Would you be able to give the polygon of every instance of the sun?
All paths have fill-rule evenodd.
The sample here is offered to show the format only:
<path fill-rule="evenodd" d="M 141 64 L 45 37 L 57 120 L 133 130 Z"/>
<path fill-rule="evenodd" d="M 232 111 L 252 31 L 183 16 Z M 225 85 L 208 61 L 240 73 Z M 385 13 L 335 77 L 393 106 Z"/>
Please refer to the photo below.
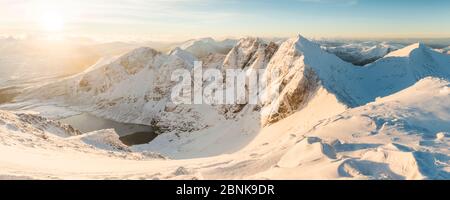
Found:
<path fill-rule="evenodd" d="M 64 28 L 64 20 L 62 15 L 56 12 L 47 12 L 41 17 L 40 22 L 40 23 L 42 27 L 45 31 L 52 32 L 58 32 L 63 30 Z"/>

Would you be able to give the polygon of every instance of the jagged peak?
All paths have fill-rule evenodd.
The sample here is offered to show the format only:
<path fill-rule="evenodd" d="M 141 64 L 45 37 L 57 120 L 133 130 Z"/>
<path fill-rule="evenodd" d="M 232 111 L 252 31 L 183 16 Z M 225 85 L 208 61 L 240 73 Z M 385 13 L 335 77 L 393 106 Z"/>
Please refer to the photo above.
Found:
<path fill-rule="evenodd" d="M 317 44 L 309 40 L 301 35 L 298 35 L 296 38 L 296 46 L 300 48 L 302 50 L 320 50 L 320 46 Z"/>
<path fill-rule="evenodd" d="M 298 36 L 291 38 L 287 40 L 281 44 L 279 50 L 281 54 L 286 54 L 286 52 L 293 52 L 296 54 L 301 55 L 310 53 L 311 54 L 322 54 L 325 52 L 319 47 L 321 46 L 309 40 L 301 35 L 298 35 Z"/>
<path fill-rule="evenodd" d="M 265 43 L 261 38 L 248 36 L 240 39 L 239 39 L 238 43 L 235 45 L 237 46 L 241 45 L 245 43 Z"/>
<path fill-rule="evenodd" d="M 257 48 L 262 44 L 265 44 L 264 40 L 261 39 L 257 37 L 252 37 L 248 36 L 240 39 L 239 40 L 235 46 L 234 44 L 234 46 L 229 53 L 233 54 L 233 52 L 241 50 L 243 50 L 245 51 Z"/>
<path fill-rule="evenodd" d="M 231 50 L 227 55 L 224 61 L 224 68 L 243 68 L 247 66 L 250 66 L 253 62 L 259 58 L 263 60 L 269 60 L 275 52 L 278 47 L 279 46 L 273 47 L 277 44 L 267 44 L 263 39 L 256 37 L 243 37 L 239 41 Z"/>
<path fill-rule="evenodd" d="M 310 42 L 307 38 L 300 34 L 299 34 L 295 37 L 297 41 L 308 42 Z"/>

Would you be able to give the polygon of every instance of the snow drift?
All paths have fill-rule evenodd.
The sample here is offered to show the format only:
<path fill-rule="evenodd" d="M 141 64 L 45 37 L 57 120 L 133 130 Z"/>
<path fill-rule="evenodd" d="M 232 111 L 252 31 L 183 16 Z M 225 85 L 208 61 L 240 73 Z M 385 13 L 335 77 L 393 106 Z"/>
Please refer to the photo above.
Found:
<path fill-rule="evenodd" d="M 288 40 L 279 45 L 254 38 L 242 38 L 225 56 L 203 55 L 202 59 L 209 61 L 205 67 L 225 69 L 235 68 L 244 70 L 263 69 L 266 86 L 278 89 L 280 95 L 268 95 L 257 105 L 175 105 L 170 102 L 169 95 L 174 83 L 170 79 L 171 72 L 177 69 L 192 69 L 193 62 L 200 56 L 180 47 L 165 55 L 149 48 L 137 49 L 108 64 L 89 69 L 82 73 L 50 84 L 29 88 L 26 94 L 18 97 L 15 104 L 6 105 L 2 108 L 38 111 L 55 105 L 69 108 L 78 112 L 87 112 L 118 121 L 160 126 L 161 135 L 148 144 L 126 148 L 107 131 L 72 137 L 84 144 L 95 144 L 100 152 L 114 150 L 134 152 L 135 157 L 144 156 L 156 151 L 172 159 L 166 162 L 152 161 L 147 162 L 112 160 L 98 151 L 88 151 L 89 164 L 96 163 L 102 166 L 106 163 L 129 164 L 131 168 L 121 169 L 111 166 L 103 168 L 87 167 L 88 177 L 105 178 L 102 173 L 118 173 L 118 177 L 178 179 L 187 178 L 212 179 L 216 178 L 303 179 L 449 179 L 449 142 L 448 138 L 450 115 L 449 100 L 450 56 L 435 51 L 419 43 L 392 52 L 370 64 L 361 67 L 346 62 L 303 37 L 299 36 Z M 78 168 L 69 168 L 67 173 L 53 173 L 59 177 L 66 178 Z M 10 174 L 14 166 L 9 166 L 0 173 Z M 28 168 L 21 168 L 20 174 L 27 174 Z M 106 145 L 98 145 L 99 141 L 111 141 Z M 1 133 L 9 137 L 11 129 Z M 34 176 L 40 178 L 46 173 L 41 172 Z M 53 162 L 63 162 L 63 156 Z M 147 177 L 141 174 L 154 174 Z M 30 123 L 36 126 L 40 123 Z"/>

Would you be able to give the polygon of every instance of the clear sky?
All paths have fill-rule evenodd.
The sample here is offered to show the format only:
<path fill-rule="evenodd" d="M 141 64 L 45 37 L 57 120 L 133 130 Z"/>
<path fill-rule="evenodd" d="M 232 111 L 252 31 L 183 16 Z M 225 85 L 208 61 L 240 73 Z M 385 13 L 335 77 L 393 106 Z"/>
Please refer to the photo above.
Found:
<path fill-rule="evenodd" d="M 0 0 L 0 35 L 50 35 L 81 36 L 102 39 L 118 40 L 124 39 L 167 40 L 181 40 L 209 36 L 218 38 L 229 37 L 253 36 L 268 37 L 284 37 L 293 36 L 299 33 L 309 37 L 340 37 L 355 38 L 378 37 L 399 37 L 403 38 L 420 37 L 450 37 L 450 1 L 446 0 L 239 0 L 82 0 Z"/>

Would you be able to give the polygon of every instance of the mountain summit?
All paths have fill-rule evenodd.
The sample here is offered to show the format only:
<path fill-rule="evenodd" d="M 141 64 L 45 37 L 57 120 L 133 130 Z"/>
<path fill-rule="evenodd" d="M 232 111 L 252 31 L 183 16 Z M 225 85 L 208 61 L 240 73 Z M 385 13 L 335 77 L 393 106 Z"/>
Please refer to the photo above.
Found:
<path fill-rule="evenodd" d="M 214 53 L 202 58 L 198 58 L 192 53 L 196 48 L 210 52 L 209 47 L 204 49 L 194 42 L 195 48 L 176 48 L 168 54 L 158 52 L 150 48 L 139 48 L 108 63 L 97 65 L 79 74 L 47 84 L 29 88 L 11 104 L 2 106 L 15 112 L 0 111 L 0 159 L 6 174 L 32 174 L 33 178 L 44 177 L 73 178 L 80 171 L 88 171 L 85 177 L 102 178 L 114 171 L 120 177 L 179 179 L 250 178 L 265 179 L 269 178 L 370 179 L 448 179 L 450 116 L 448 112 L 450 108 L 449 102 L 450 56 L 434 51 L 422 44 L 408 46 L 365 66 L 357 66 L 343 60 L 302 36 L 286 40 L 279 45 L 256 38 L 242 38 L 228 53 Z M 254 69 L 262 70 L 263 92 L 261 101 L 257 104 L 176 104 L 171 101 L 171 93 L 176 83 L 170 78 L 173 72 L 180 69 L 192 70 L 192 63 L 197 59 L 210 60 L 205 67 L 224 71 L 228 69 L 240 69 L 247 72 Z M 120 140 L 114 130 L 101 130 L 80 135 L 73 127 L 64 125 L 53 119 L 85 113 L 124 123 L 149 125 L 159 135 L 149 143 L 127 147 Z M 31 162 L 45 158 L 53 154 L 62 155 L 51 159 L 52 164 Z M 77 167 L 80 163 L 89 163 L 90 169 Z M 42 172 L 49 166 L 53 166 L 55 170 Z M 40 113 L 48 118 L 25 113 Z M 153 159 L 167 159 L 161 163 Z M 68 163 L 76 163 L 67 168 Z"/>

